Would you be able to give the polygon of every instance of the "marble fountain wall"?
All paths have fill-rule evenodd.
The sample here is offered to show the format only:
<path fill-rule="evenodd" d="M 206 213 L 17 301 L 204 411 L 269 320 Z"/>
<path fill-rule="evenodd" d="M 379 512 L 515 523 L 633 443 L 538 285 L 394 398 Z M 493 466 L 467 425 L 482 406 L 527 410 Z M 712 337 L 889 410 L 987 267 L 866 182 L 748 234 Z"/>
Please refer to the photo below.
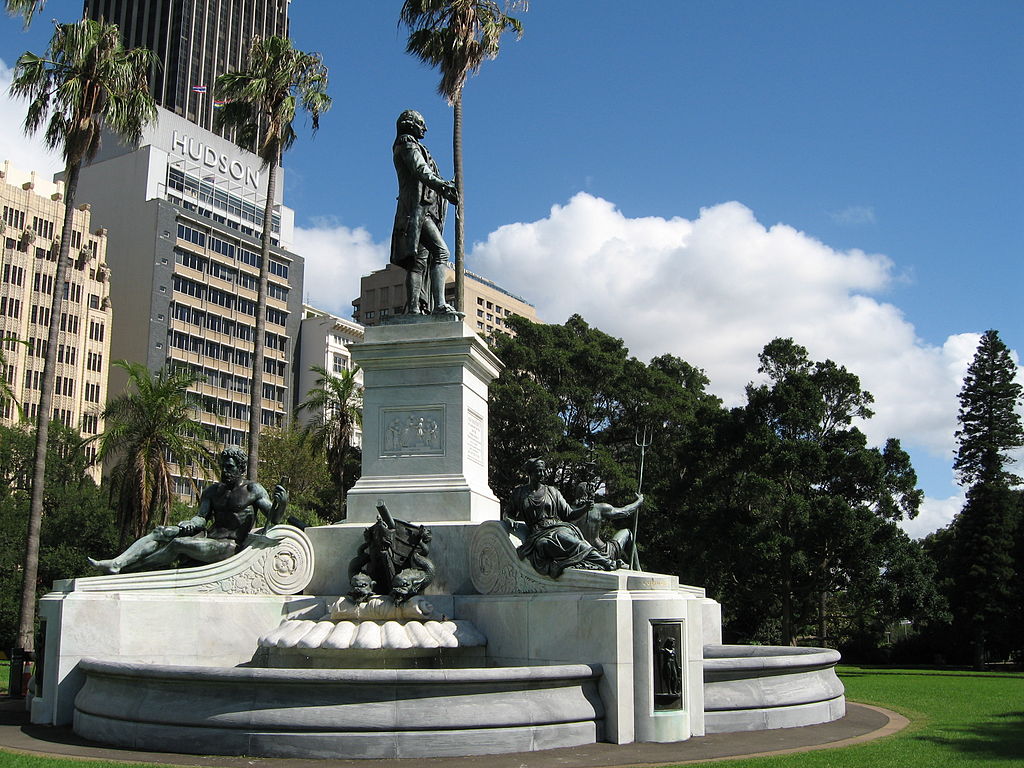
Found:
<path fill-rule="evenodd" d="M 639 572 L 566 571 L 558 581 L 540 575 L 514 554 L 523 533 L 498 523 L 498 504 L 487 485 L 487 386 L 501 365 L 482 341 L 461 322 L 367 328 L 366 341 L 353 349 L 365 375 L 363 475 L 350 494 L 348 522 L 300 531 L 283 525 L 267 533 L 279 543 L 263 542 L 222 563 L 185 570 L 97 577 L 60 583 L 39 604 L 47 632 L 39 693 L 31 703 L 33 723 L 64 724 L 75 718 L 75 699 L 88 677 L 77 721 L 83 736 L 120 744 L 181 744 L 182 733 L 139 725 L 130 731 L 109 725 L 139 717 L 163 717 L 173 700 L 199 718 L 188 733 L 204 751 L 290 756 L 358 755 L 384 757 L 519 751 L 590 742 L 677 741 L 705 733 L 705 648 L 721 648 L 720 607 L 699 588 L 680 585 L 675 577 Z M 485 666 L 472 670 L 352 670 L 341 654 L 334 669 L 256 669 L 257 640 L 288 620 L 321 618 L 329 603 L 348 590 L 347 567 L 376 513 L 376 500 L 384 498 L 394 517 L 431 526 L 435 578 L 426 593 L 439 612 L 473 624 L 486 638 Z M 773 673 L 756 659 L 728 660 L 737 654 L 722 649 L 715 660 L 721 684 L 715 690 L 718 728 L 774 727 L 763 712 L 772 708 Z M 682 684 L 674 704 L 656 706 L 657 637 L 676 632 Z M 401 712 L 419 736 L 410 736 L 399 722 L 375 740 L 360 730 L 370 710 L 359 704 L 379 696 L 385 682 L 393 699 L 390 711 Z M 435 700 L 471 702 L 462 712 L 480 714 L 472 695 L 494 696 L 494 685 L 503 685 L 504 704 L 481 719 L 438 721 Z M 222 700 L 224 691 L 254 683 L 280 699 L 280 707 L 253 691 L 249 711 Z M 832 703 L 815 711 L 816 723 L 842 715 L 829 666 L 818 689 Z M 324 702 L 334 702 L 331 723 L 352 722 L 357 732 L 330 735 L 330 724 L 309 722 Z M 296 731 L 286 738 L 259 718 L 272 711 L 271 725 L 293 718 Z M 440 726 L 455 728 L 463 752 L 452 751 L 450 733 Z M 745 675 L 761 678 L 758 689 L 734 682 Z M 473 729 L 480 726 L 507 737 L 490 740 Z M 197 736 L 212 721 L 216 732 L 207 742 Z M 137 692 L 140 685 L 157 687 L 149 699 Z M 525 712 L 534 720 L 524 723 L 509 714 Z M 755 675 L 730 668 L 761 666 Z M 402 707 L 410 698 L 428 706 Z"/>

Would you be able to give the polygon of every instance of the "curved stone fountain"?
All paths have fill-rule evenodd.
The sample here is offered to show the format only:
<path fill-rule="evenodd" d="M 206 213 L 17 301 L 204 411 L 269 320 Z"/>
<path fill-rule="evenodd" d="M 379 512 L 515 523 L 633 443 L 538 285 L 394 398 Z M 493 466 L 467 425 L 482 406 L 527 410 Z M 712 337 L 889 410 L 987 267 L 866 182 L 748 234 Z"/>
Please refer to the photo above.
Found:
<path fill-rule="evenodd" d="M 594 743 L 602 738 L 604 710 L 597 688 L 601 673 L 598 667 L 583 665 L 431 670 L 417 669 L 286 669 L 189 667 L 86 660 L 80 663 L 87 681 L 76 699 L 75 732 L 88 739 L 135 749 L 181 751 L 184 743 L 191 753 L 272 757 L 327 757 L 366 758 L 435 757 L 515 752 Z"/>
<path fill-rule="evenodd" d="M 833 721 L 845 715 L 844 687 L 834 672 L 841 655 L 832 649 L 779 646 L 705 645 L 704 650 L 704 704 L 706 733 L 715 733 L 793 727 Z"/>

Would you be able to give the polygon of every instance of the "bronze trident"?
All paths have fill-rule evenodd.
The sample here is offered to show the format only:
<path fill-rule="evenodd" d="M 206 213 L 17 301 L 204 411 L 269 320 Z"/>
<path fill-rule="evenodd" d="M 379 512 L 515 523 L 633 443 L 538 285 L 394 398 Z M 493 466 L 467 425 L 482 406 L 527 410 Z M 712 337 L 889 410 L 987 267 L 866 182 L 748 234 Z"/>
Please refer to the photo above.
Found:
<path fill-rule="evenodd" d="M 644 468 L 645 450 L 652 444 L 653 434 L 645 423 L 642 429 L 642 435 L 639 429 L 635 434 L 635 445 L 640 448 L 640 458 L 638 484 L 636 493 L 640 494 L 642 486 Z M 634 570 L 641 570 L 638 554 L 637 540 L 639 515 L 639 509 L 637 509 L 634 520 L 631 559 L 630 568 Z"/>

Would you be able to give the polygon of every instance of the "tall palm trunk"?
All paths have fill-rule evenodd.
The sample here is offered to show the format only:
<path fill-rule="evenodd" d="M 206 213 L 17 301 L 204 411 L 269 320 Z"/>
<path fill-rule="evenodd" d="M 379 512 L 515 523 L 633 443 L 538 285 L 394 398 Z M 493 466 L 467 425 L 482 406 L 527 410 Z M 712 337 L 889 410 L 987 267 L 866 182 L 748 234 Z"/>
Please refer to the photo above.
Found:
<path fill-rule="evenodd" d="M 280 159 L 280 152 L 275 161 L 268 164 L 267 192 L 261 241 L 261 260 L 256 317 L 253 362 L 253 372 L 250 402 L 248 457 L 247 475 L 250 481 L 257 480 L 259 452 L 259 435 L 261 427 L 265 350 L 266 316 L 274 200 L 277 178 L 277 169 Z"/>
<path fill-rule="evenodd" d="M 458 201 L 456 206 L 455 227 L 455 309 L 460 312 L 465 312 L 464 299 L 464 278 L 465 266 L 464 225 L 465 205 L 462 140 L 463 119 L 462 102 L 462 93 L 461 88 L 457 93 L 453 106 L 453 149 L 455 182 L 458 194 Z"/>
<path fill-rule="evenodd" d="M 81 162 L 67 163 L 65 173 L 65 214 L 62 227 L 56 274 L 51 302 L 49 324 L 38 412 L 28 526 L 26 538 L 18 639 L 18 647 L 30 652 L 34 650 L 34 638 L 36 583 L 38 576 L 40 533 L 43 508 L 48 431 L 51 418 L 56 366 L 58 332 L 64 293 L 64 285 L 68 278 L 75 201 Z"/>

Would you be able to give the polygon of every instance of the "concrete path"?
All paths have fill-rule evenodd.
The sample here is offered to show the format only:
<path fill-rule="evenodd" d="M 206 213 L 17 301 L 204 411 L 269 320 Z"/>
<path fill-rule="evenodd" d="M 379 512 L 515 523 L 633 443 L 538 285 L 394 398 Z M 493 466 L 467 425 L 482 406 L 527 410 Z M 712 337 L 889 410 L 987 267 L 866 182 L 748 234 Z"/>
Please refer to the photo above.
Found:
<path fill-rule="evenodd" d="M 0 749 L 52 756 L 185 766 L 209 766 L 229 768 L 250 768 L 263 764 L 269 768 L 476 768 L 485 763 L 488 768 L 606 768 L 628 766 L 674 765 L 733 757 L 783 753 L 846 746 L 895 733 L 909 724 L 904 717 L 888 710 L 847 702 L 847 716 L 833 723 L 796 728 L 710 735 L 675 744 L 653 744 L 641 743 L 625 745 L 600 744 L 535 752 L 479 757 L 388 760 L 290 759 L 205 756 L 137 751 L 101 746 L 80 738 L 68 727 L 55 728 L 31 725 L 24 710 L 24 701 L 0 697 Z"/>

